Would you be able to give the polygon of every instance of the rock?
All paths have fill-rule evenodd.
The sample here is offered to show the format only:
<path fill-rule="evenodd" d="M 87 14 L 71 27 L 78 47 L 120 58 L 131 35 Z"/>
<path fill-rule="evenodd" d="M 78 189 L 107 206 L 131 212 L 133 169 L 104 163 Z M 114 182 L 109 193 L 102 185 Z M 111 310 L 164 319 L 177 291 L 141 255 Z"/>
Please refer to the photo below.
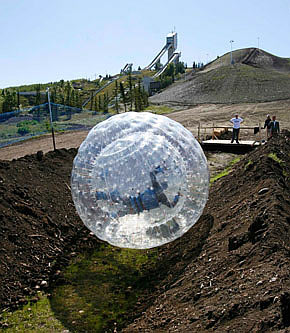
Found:
<path fill-rule="evenodd" d="M 39 151 L 36 153 L 36 157 L 38 161 L 41 161 L 43 158 L 43 151 Z"/>
<path fill-rule="evenodd" d="M 261 195 L 268 192 L 269 190 L 269 188 L 261 188 L 263 189 L 259 190 L 258 194 Z"/>

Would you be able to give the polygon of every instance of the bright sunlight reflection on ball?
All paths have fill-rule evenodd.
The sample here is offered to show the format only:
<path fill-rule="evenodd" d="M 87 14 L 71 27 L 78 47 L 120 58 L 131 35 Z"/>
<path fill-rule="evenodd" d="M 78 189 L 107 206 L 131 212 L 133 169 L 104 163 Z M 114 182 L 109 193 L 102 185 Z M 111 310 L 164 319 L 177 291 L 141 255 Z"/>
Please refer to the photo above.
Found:
<path fill-rule="evenodd" d="M 119 247 L 142 249 L 155 247 L 172 241 L 181 236 L 193 226 L 201 215 L 208 197 L 209 176 L 206 158 L 198 142 L 194 139 L 193 135 L 180 124 L 166 117 L 145 112 L 140 113 L 128 112 L 111 117 L 95 126 L 81 145 L 73 165 L 71 185 L 73 198 L 77 211 L 85 225 L 99 238 Z"/>

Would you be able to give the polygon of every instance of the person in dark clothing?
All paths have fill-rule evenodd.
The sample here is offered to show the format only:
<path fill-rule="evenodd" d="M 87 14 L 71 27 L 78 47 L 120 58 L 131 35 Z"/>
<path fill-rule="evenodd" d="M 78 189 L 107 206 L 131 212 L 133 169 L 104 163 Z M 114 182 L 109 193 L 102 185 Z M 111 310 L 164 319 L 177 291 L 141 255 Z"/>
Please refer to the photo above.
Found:
<path fill-rule="evenodd" d="M 271 118 L 269 114 L 268 114 L 264 124 L 264 127 L 262 128 L 266 129 L 267 140 L 270 136 L 270 128 Z"/>
<path fill-rule="evenodd" d="M 280 128 L 279 123 L 276 119 L 276 116 L 273 116 L 269 126 L 270 126 L 270 137 L 274 137 L 278 136 L 278 135 L 280 132 Z"/>
<path fill-rule="evenodd" d="M 113 202 L 118 203 L 122 202 L 126 206 L 131 207 L 131 213 L 139 214 L 145 210 L 149 210 L 153 209 L 158 208 L 160 203 L 170 208 L 175 207 L 178 202 L 181 195 L 179 191 L 171 203 L 163 191 L 163 190 L 167 188 L 167 183 L 161 183 L 161 184 L 157 181 L 156 174 L 165 171 L 159 166 L 153 170 L 155 171 L 150 172 L 150 176 L 152 187 L 148 187 L 143 193 L 138 192 L 137 196 L 132 195 L 127 198 L 122 198 L 117 190 L 115 190 L 108 194 L 98 191 L 96 193 L 96 200 L 110 200 Z"/>

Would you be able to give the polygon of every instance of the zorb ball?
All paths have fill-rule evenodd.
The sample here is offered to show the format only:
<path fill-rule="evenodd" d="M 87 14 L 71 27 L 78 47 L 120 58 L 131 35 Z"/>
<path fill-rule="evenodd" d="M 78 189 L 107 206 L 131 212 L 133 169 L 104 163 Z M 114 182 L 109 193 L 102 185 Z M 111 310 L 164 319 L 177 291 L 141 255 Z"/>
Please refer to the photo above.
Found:
<path fill-rule="evenodd" d="M 155 247 L 172 241 L 181 236 L 193 226 L 201 215 L 208 197 L 209 175 L 206 158 L 200 146 L 191 133 L 180 124 L 166 117 L 145 112 L 140 113 L 128 112 L 111 117 L 95 126 L 81 145 L 74 160 L 71 181 L 72 196 L 79 215 L 86 226 L 99 238 L 118 247 L 142 249 Z"/>

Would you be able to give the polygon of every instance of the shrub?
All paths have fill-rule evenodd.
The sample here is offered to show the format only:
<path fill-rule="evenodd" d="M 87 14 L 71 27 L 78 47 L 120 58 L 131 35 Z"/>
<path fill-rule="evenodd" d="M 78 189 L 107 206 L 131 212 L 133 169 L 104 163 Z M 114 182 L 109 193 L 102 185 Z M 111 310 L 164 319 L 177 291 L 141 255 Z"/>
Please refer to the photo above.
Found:
<path fill-rule="evenodd" d="M 21 126 L 23 127 L 19 127 L 17 131 L 18 134 L 22 135 L 26 135 L 26 134 L 30 133 L 30 130 L 28 126 Z"/>

